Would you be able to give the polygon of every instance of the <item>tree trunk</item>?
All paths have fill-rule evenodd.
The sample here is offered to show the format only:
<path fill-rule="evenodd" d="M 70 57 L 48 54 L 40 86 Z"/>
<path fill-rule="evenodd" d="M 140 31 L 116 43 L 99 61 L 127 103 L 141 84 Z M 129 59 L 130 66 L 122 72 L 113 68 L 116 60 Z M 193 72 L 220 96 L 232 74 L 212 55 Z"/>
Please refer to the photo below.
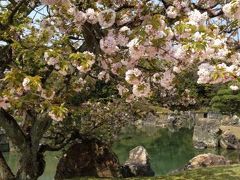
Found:
<path fill-rule="evenodd" d="M 28 135 L 27 136 L 27 146 L 26 150 L 22 152 L 22 156 L 20 160 L 20 168 L 17 174 L 17 179 L 24 180 L 35 180 L 43 174 L 45 167 L 45 162 L 43 154 L 44 152 L 40 151 L 39 145 L 41 139 L 43 135 L 51 124 L 51 118 L 50 120 L 48 116 L 41 116 L 37 118 L 37 119 L 33 124 Z"/>
<path fill-rule="evenodd" d="M 51 124 L 52 121 L 47 114 L 39 114 L 35 120 L 29 128 L 29 132 L 23 132 L 21 128 L 13 117 L 4 110 L 5 109 L 0 108 L 0 126 L 5 130 L 7 135 L 11 140 L 18 148 L 21 154 L 20 164 L 20 168 L 17 173 L 16 178 L 18 180 L 35 180 L 43 174 L 45 167 L 45 163 L 43 153 L 39 151 L 39 147 L 40 141 L 43 135 L 47 130 Z M 2 164 L 4 165 L 2 162 L 0 165 L 2 169 Z M 2 157 L 3 162 L 4 162 L 4 158 Z M 6 172 L 11 172 L 10 170 Z M 3 178 L 4 180 L 7 178 Z"/>
<path fill-rule="evenodd" d="M 0 152 L 0 179 L 5 180 L 11 180 L 15 179 L 15 177 L 11 170 L 7 164 L 7 163 L 4 158 L 1 151 Z"/>
<path fill-rule="evenodd" d="M 30 148 L 23 153 L 21 158 L 20 161 L 20 168 L 18 171 L 17 175 L 17 179 L 22 180 L 35 180 L 43 174 L 45 167 L 45 163 L 43 154 L 32 150 L 34 149 Z"/>

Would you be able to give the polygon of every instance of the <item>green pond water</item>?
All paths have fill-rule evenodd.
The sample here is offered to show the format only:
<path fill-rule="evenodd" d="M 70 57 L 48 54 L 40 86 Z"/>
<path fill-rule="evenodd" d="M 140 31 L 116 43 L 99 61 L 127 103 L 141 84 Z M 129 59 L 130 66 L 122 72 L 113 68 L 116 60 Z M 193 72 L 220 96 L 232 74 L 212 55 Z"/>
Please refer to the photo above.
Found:
<path fill-rule="evenodd" d="M 144 146 L 147 150 L 151 158 L 151 163 L 152 167 L 155 172 L 156 176 L 165 175 L 177 169 L 181 168 L 192 158 L 198 154 L 205 153 L 209 152 L 223 155 L 229 159 L 237 162 L 238 156 L 238 151 L 225 151 L 217 149 L 197 150 L 193 148 L 192 143 L 192 130 L 187 129 L 183 129 L 177 132 L 171 132 L 166 129 L 159 129 L 151 127 L 145 127 L 140 129 L 132 128 L 128 128 L 123 130 L 119 137 L 119 140 L 114 143 L 113 148 L 114 151 L 118 156 L 121 163 L 125 162 L 128 157 L 128 152 L 135 147 L 139 145 Z M 61 152 L 48 152 L 45 156 L 46 164 L 46 168 L 44 173 L 40 180 L 51 180 L 53 179 L 58 161 L 61 156 Z M 17 153 L 5 153 L 4 155 L 11 168 L 16 172 L 18 164 L 19 157 Z"/>

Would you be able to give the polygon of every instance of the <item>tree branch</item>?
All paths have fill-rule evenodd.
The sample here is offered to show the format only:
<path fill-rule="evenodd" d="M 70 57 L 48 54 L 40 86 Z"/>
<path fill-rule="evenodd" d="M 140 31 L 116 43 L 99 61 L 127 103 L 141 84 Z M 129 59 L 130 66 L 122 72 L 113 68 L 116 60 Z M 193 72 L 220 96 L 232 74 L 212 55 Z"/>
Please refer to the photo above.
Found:
<path fill-rule="evenodd" d="M 14 118 L 3 109 L 1 107 L 0 112 L 0 127 L 1 127 L 5 130 L 6 134 L 10 139 L 13 143 L 15 145 L 19 148 L 20 151 L 24 151 L 26 147 L 26 137 L 22 130 Z"/>
<path fill-rule="evenodd" d="M 47 151 L 58 151 L 62 149 L 72 141 L 76 140 L 77 139 L 81 139 L 83 137 L 79 132 L 78 130 L 73 130 L 73 133 L 72 131 L 71 136 L 60 144 L 54 146 L 47 144 L 42 144 L 40 147 L 39 152 L 43 153 Z"/>
<path fill-rule="evenodd" d="M 39 115 L 36 119 L 36 120 L 33 125 L 31 129 L 31 131 L 30 136 L 31 134 L 32 147 L 36 149 L 34 150 L 38 150 L 39 145 L 40 141 L 42 138 L 44 134 L 51 124 L 52 121 L 50 117 L 46 114 L 42 115 L 44 116 Z"/>
<path fill-rule="evenodd" d="M 122 6 L 121 6 L 114 11 L 118 12 L 125 9 L 131 9 L 135 7 L 136 6 L 126 4 Z"/>
<path fill-rule="evenodd" d="M 8 18 L 8 22 L 7 23 L 8 25 L 13 23 L 13 19 L 15 15 L 23 4 L 24 4 L 26 0 L 23 0 L 19 2 L 12 11 L 9 17 Z"/>
<path fill-rule="evenodd" d="M 167 9 L 169 5 L 168 4 L 165 0 L 162 0 L 162 3 L 166 9 Z"/>

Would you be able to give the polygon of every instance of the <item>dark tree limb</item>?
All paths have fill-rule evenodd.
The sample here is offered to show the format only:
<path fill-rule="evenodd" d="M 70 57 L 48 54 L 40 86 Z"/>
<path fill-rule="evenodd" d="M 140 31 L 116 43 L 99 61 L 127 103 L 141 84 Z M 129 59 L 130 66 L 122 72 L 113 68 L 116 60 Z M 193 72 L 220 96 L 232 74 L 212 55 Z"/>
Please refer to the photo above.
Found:
<path fill-rule="evenodd" d="M 13 57 L 12 48 L 10 45 L 5 45 L 7 46 L 0 47 L 0 65 L 1 63 L 0 70 L 0 79 L 3 78 L 4 74 L 4 72 L 8 67 L 9 69 L 9 66 L 12 62 L 13 60 L 12 55 Z"/>
<path fill-rule="evenodd" d="M 165 0 L 163 0 L 161 1 L 165 8 L 167 9 L 169 5 L 168 4 Z"/>
<path fill-rule="evenodd" d="M 83 36 L 85 40 L 83 44 L 81 45 L 89 51 L 94 53 L 94 54 L 98 55 L 100 52 L 99 42 L 100 40 L 103 36 L 102 32 L 99 26 L 97 25 L 95 25 L 95 26 L 88 23 L 85 23 L 83 27 Z M 80 48 L 82 48 L 81 46 Z"/>
<path fill-rule="evenodd" d="M 31 134 L 30 132 L 31 138 L 32 148 L 36 151 L 38 151 L 40 141 L 42 138 L 44 134 L 47 130 L 51 124 L 52 121 L 50 117 L 46 114 L 42 115 L 44 116 L 39 115 L 31 128 Z"/>
<path fill-rule="evenodd" d="M 7 23 L 8 25 L 13 23 L 13 21 L 14 17 L 23 4 L 27 1 L 25 0 L 20 1 L 16 6 L 15 6 L 10 15 L 8 18 L 8 22 Z"/>
<path fill-rule="evenodd" d="M 6 23 L 5 24 L 1 23 L 0 24 L 0 30 L 6 30 L 13 22 L 14 17 L 18 11 L 25 2 L 27 0 L 23 0 L 21 1 L 13 8 L 11 13 L 8 18 Z"/>
<path fill-rule="evenodd" d="M 70 138 L 69 140 L 63 143 L 58 145 L 52 146 L 48 144 L 41 145 L 40 148 L 40 152 L 44 152 L 43 153 L 47 151 L 59 151 L 63 149 L 70 141 Z"/>
<path fill-rule="evenodd" d="M 39 152 L 42 153 L 46 152 L 47 151 L 58 151 L 63 149 L 67 145 L 73 141 L 77 139 L 82 139 L 83 137 L 84 136 L 80 134 L 78 130 L 74 129 L 71 133 L 70 137 L 65 139 L 62 143 L 55 145 L 46 144 L 42 144 L 39 149 Z"/>
<path fill-rule="evenodd" d="M 132 9 L 136 6 L 126 4 L 116 9 L 115 11 L 118 12 L 125 9 Z"/>
<path fill-rule="evenodd" d="M 1 107 L 0 112 L 0 127 L 1 127 L 5 130 L 6 134 L 10 139 L 13 143 L 15 145 L 19 148 L 20 151 L 24 151 L 26 147 L 26 137 L 21 128 L 13 117 L 9 114 L 3 109 Z"/>
<path fill-rule="evenodd" d="M 23 13 L 24 13 L 26 17 L 27 16 L 39 5 L 39 0 L 36 0 L 32 3 L 34 3 L 33 7 L 28 6 L 30 3 L 26 0 L 21 0 L 21 1 L 17 3 L 18 2 L 13 3 L 13 1 L 11 1 L 11 5 L 14 5 L 13 9 L 12 9 L 10 14 L 7 19 L 7 22 L 5 23 L 0 23 L 0 30 L 4 31 L 8 29 L 14 22 L 14 18 L 18 12 Z"/>

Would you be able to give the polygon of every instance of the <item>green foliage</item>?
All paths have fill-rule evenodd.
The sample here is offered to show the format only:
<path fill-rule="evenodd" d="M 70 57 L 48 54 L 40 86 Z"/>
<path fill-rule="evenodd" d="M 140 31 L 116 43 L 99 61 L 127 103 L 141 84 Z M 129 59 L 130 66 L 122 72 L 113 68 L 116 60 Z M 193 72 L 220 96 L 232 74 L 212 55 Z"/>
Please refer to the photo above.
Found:
<path fill-rule="evenodd" d="M 102 81 L 97 81 L 95 87 L 94 91 L 91 94 L 91 98 L 94 99 L 103 99 L 110 98 L 111 95 L 118 95 L 118 92 L 114 84 L 108 83 L 106 83 Z"/>
<path fill-rule="evenodd" d="M 222 87 L 212 99 L 210 105 L 212 106 L 213 110 L 218 111 L 225 114 L 239 114 L 240 112 L 240 92 L 238 91 L 234 91 L 232 90 L 227 86 L 226 85 Z"/>
<path fill-rule="evenodd" d="M 208 107 L 212 98 L 220 87 L 219 85 L 199 84 L 197 82 L 198 77 L 196 74 L 197 68 L 196 66 L 179 73 L 176 77 L 174 81 L 176 90 L 176 94 L 169 105 L 170 109 L 174 109 L 173 110 L 177 109 L 182 110 L 197 109 L 205 107 Z M 188 104 L 189 98 L 194 99 L 195 103 L 189 104 L 189 102 Z"/>

